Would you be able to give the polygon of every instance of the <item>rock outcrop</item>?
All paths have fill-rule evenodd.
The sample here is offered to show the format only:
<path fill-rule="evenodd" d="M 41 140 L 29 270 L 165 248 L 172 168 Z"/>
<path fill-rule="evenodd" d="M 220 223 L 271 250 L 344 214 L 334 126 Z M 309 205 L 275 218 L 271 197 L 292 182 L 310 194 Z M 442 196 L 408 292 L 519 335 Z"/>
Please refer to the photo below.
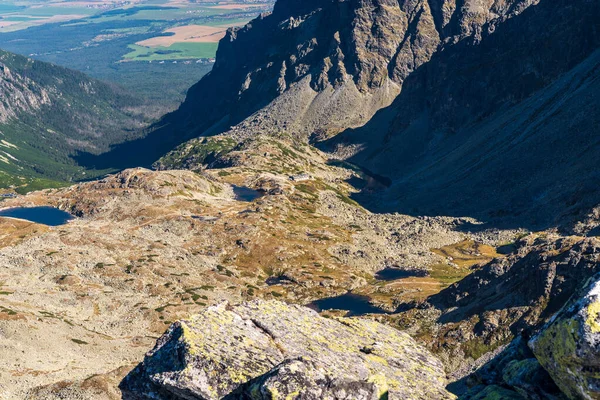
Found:
<path fill-rule="evenodd" d="M 539 362 L 549 373 L 560 389 L 571 399 L 600 399 L 600 381 L 598 377 L 600 369 L 600 276 L 595 276 L 584 288 L 581 296 L 577 296 L 560 312 L 534 337 L 530 340 L 529 344 Z"/>
<path fill-rule="evenodd" d="M 570 300 L 563 304 L 562 309 L 553 315 L 546 324 L 531 329 L 536 332 L 528 342 L 522 337 L 518 337 L 487 363 L 465 380 L 473 387 L 459 398 L 466 400 L 490 398 L 494 395 L 504 398 L 541 399 L 600 399 L 600 384 L 598 378 L 600 363 L 600 275 L 596 274 L 587 279 L 569 279 L 577 290 L 565 290 L 565 296 L 570 294 Z M 556 281 L 563 280 L 558 276 Z"/>
<path fill-rule="evenodd" d="M 2 62 L 2 59 L 7 57 L 7 54 L 0 54 L 0 122 L 4 123 L 10 118 L 16 117 L 18 113 L 25 111 L 30 112 L 38 109 L 41 105 L 50 103 L 50 97 L 46 88 L 42 87 L 35 82 L 25 76 L 21 76 L 18 72 L 12 72 L 10 67 Z"/>
<path fill-rule="evenodd" d="M 562 400 L 564 396 L 545 369 L 544 370 L 527 345 L 527 341 L 520 337 L 512 342 L 492 359 L 473 374 L 463 381 L 467 381 L 470 389 L 459 397 L 460 400 L 487 399 L 499 398 L 508 399 Z M 461 382 L 451 384 L 456 388 Z"/>
<path fill-rule="evenodd" d="M 445 375 L 441 363 L 407 335 L 390 327 L 366 320 L 342 318 L 328 319 L 307 308 L 274 301 L 255 301 L 232 307 L 225 303 L 211 307 L 191 319 L 174 323 L 158 341 L 155 348 L 147 354 L 144 361 L 120 384 L 125 395 L 132 399 L 180 398 L 185 399 L 273 399 L 278 398 L 329 399 L 439 399 L 454 398 L 445 389 Z"/>
<path fill-rule="evenodd" d="M 435 321 L 437 325 L 427 334 L 432 336 L 432 349 L 443 354 L 442 357 L 456 372 L 465 358 L 476 359 L 521 335 L 530 336 L 563 307 L 566 302 L 579 290 L 581 284 L 600 271 L 598 260 L 600 252 L 600 241 L 596 238 L 564 237 L 539 237 L 533 234 L 517 243 L 518 250 L 513 254 L 493 261 L 436 295 L 429 297 L 422 310 L 412 310 L 409 315 L 417 321 L 424 316 L 416 314 L 436 311 Z"/>

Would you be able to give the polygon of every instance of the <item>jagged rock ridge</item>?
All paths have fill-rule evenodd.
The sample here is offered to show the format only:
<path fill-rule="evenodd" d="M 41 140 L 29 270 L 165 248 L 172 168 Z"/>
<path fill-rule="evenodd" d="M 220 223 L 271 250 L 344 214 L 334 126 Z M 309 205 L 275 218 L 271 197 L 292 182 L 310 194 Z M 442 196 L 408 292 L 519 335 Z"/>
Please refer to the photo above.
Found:
<path fill-rule="evenodd" d="M 310 134 L 318 130 L 338 130 L 363 124 L 380 108 L 390 103 L 399 92 L 403 81 L 417 68 L 427 62 L 443 43 L 457 41 L 470 36 L 476 42 L 484 29 L 492 30 L 495 23 L 518 14 L 537 1 L 525 0 L 498 2 L 467 1 L 463 3 L 454 1 L 361 0 L 337 1 L 326 0 L 299 2 L 291 0 L 282 0 L 276 3 L 273 13 L 253 21 L 245 27 L 231 30 L 220 43 L 216 64 L 212 72 L 189 91 L 186 101 L 176 115 L 194 126 L 196 134 L 200 134 L 213 123 L 223 124 L 216 131 L 238 123 L 282 95 L 278 100 L 257 117 L 259 129 L 286 130 L 296 133 Z M 218 94 L 216 99 L 208 94 Z"/>
<path fill-rule="evenodd" d="M 163 119 L 156 130 L 147 138 L 119 148 L 98 162 L 115 162 L 134 149 L 144 148 L 144 157 L 139 158 L 138 163 L 150 164 L 162 156 L 164 152 L 190 139 L 229 131 L 232 136 L 251 136 L 261 133 L 278 134 L 286 132 L 304 140 L 309 136 L 328 137 L 350 127 L 362 126 L 378 110 L 389 105 L 400 92 L 404 80 L 447 44 L 463 40 L 477 43 L 483 31 L 493 30 L 495 25 L 520 13 L 537 1 L 527 0 L 487 2 L 364 0 L 334 1 L 330 0 L 306 1 L 280 0 L 271 14 L 261 16 L 244 27 L 231 29 L 220 43 L 215 66 L 211 72 L 189 90 L 186 100 L 178 110 Z"/>

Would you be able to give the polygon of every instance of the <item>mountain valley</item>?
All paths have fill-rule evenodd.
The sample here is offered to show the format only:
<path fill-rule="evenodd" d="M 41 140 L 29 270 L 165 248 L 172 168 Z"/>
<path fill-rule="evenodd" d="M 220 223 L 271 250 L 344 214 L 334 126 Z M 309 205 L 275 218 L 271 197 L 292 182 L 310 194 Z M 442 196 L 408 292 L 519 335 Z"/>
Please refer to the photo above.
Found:
<path fill-rule="evenodd" d="M 600 38 L 600 2 L 593 0 L 344 0 L 278 0 L 271 13 L 264 13 L 245 26 L 226 30 L 213 69 L 192 86 L 180 108 L 159 118 L 152 106 L 120 89 L 62 68 L 7 53 L 0 53 L 0 91 L 7 100 L 0 104 L 0 170 L 19 195 L 2 200 L 2 208 L 50 206 L 70 213 L 75 219 L 56 227 L 0 216 L 0 399 L 422 399 L 597 399 L 600 331 L 600 203 L 596 181 Z M 55 179 L 71 183 L 41 190 L 25 189 L 21 179 Z"/>
<path fill-rule="evenodd" d="M 0 187 L 14 186 L 21 191 L 53 186 L 101 175 L 109 171 L 87 171 L 75 163 L 71 157 L 83 151 L 96 153 L 109 150 L 110 146 L 140 136 L 144 127 L 149 125 L 156 115 L 145 101 L 118 88 L 90 78 L 80 73 L 6 52 L 0 52 L 0 64 L 2 80 L 0 91 L 3 100 L 0 109 L 0 134 L 2 138 L 0 154 Z"/>

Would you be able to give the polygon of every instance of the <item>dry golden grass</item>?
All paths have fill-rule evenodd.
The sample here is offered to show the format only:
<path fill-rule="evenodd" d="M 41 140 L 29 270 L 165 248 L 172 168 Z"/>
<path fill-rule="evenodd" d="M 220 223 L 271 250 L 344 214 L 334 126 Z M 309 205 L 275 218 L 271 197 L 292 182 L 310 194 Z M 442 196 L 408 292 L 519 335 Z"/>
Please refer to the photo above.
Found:
<path fill-rule="evenodd" d="M 493 247 L 475 242 L 471 240 L 465 240 L 458 243 L 440 248 L 441 249 L 432 249 L 432 252 L 451 261 L 460 268 L 469 268 L 477 264 L 488 262 L 494 258 L 500 256 Z"/>
<path fill-rule="evenodd" d="M 268 4 L 264 3 L 253 4 L 235 3 L 231 3 L 229 4 L 221 4 L 214 6 L 210 6 L 209 8 L 219 9 L 232 10 L 243 9 L 264 7 Z"/>
<path fill-rule="evenodd" d="M 50 230 L 47 226 L 16 219 L 0 217 L 0 248 L 17 244 L 23 241 L 23 239 L 39 235 Z"/>
<path fill-rule="evenodd" d="M 188 43 L 192 42 L 197 43 L 215 43 L 225 36 L 226 31 L 226 27 L 216 27 L 196 25 L 187 25 L 166 30 L 164 33 L 174 33 L 170 36 L 161 36 L 152 38 L 136 43 L 141 46 L 152 47 L 157 47 L 161 46 L 168 47 L 175 43 Z"/>
<path fill-rule="evenodd" d="M 376 282 L 359 289 L 357 293 L 367 295 L 377 303 L 391 305 L 395 301 L 406 303 L 413 301 L 423 301 L 428 297 L 436 294 L 453 283 L 458 281 L 473 272 L 477 265 L 482 265 L 501 255 L 497 253 L 495 248 L 469 240 L 465 240 L 460 242 L 437 249 L 430 249 L 434 253 L 445 258 L 446 262 L 439 263 L 431 266 L 427 276 L 419 276 L 403 278 L 388 282 Z"/>

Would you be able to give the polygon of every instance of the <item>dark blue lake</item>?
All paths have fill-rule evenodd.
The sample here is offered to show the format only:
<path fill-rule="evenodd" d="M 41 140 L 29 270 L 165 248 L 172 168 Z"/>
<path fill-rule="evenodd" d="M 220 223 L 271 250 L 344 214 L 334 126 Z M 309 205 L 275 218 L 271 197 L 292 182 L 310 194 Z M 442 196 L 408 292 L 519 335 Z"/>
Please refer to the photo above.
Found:
<path fill-rule="evenodd" d="M 51 207 L 17 207 L 3 210 L 0 210 L 0 217 L 5 217 L 16 218 L 50 226 L 57 226 L 65 224 L 70 220 L 73 219 L 72 215 L 64 211 Z"/>
<path fill-rule="evenodd" d="M 391 281 L 405 278 L 414 277 L 423 277 L 427 276 L 427 272 L 423 270 L 407 270 L 398 268 L 388 267 L 380 271 L 375 274 L 375 278 L 379 280 L 386 281 Z"/>
<path fill-rule="evenodd" d="M 233 185 L 233 191 L 236 199 L 241 201 L 250 202 L 258 198 L 263 197 L 265 193 L 263 191 L 259 191 L 246 187 Z"/>
<path fill-rule="evenodd" d="M 326 298 L 317 300 L 310 303 L 307 306 L 319 312 L 332 309 L 349 311 L 345 316 L 357 316 L 366 314 L 377 313 L 375 314 L 388 313 L 384 310 L 369 303 L 369 297 L 350 293 L 346 293 L 346 294 L 334 297 Z"/>

